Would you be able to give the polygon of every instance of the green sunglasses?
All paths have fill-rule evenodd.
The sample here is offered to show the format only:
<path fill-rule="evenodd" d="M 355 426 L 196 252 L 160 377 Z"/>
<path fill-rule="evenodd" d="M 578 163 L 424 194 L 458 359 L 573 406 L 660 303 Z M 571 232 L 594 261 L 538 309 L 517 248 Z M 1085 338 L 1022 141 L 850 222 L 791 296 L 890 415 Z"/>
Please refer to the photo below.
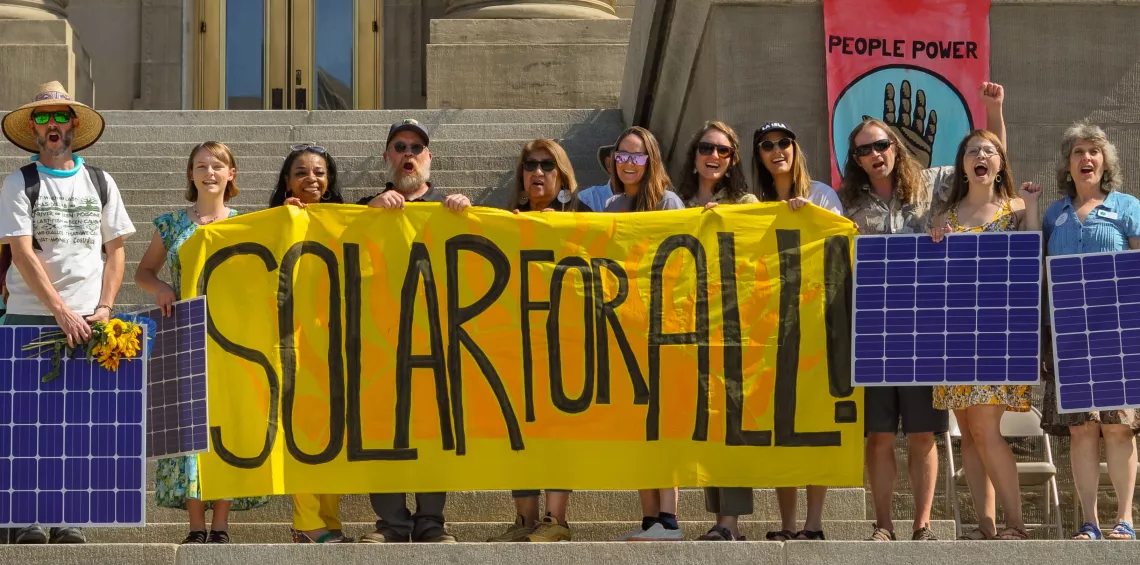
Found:
<path fill-rule="evenodd" d="M 72 111 L 56 111 L 54 112 L 49 112 L 33 113 L 32 117 L 35 122 L 40 125 L 46 125 L 53 118 L 56 123 L 65 124 L 71 120 L 72 115 Z"/>

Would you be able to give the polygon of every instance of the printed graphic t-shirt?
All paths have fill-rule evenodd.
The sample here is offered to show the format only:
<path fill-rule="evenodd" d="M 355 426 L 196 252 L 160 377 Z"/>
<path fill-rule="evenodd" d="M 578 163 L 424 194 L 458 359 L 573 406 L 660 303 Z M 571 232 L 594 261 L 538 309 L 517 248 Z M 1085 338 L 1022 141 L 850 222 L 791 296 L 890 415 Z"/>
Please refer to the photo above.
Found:
<path fill-rule="evenodd" d="M 107 181 L 107 202 L 101 209 L 98 191 L 83 165 L 82 158 L 76 156 L 76 168 L 68 171 L 59 171 L 39 166 L 40 190 L 34 211 L 29 210 L 30 204 L 25 191 L 23 175 L 17 170 L 6 178 L 0 190 L 0 238 L 33 235 L 42 249 L 37 253 L 53 286 L 70 309 L 81 315 L 90 315 L 99 304 L 104 264 L 101 252 L 103 243 L 135 232 L 114 180 L 104 173 Z M 13 264 L 8 273 L 7 284 L 10 295 L 7 305 L 7 313 L 49 316 L 53 314 L 40 302 Z"/>

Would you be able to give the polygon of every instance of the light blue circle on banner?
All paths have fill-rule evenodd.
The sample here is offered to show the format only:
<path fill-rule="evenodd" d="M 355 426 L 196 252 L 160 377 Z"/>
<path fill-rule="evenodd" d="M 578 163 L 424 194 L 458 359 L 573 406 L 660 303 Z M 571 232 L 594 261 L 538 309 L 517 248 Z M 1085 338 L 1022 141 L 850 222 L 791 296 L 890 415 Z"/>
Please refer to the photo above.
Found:
<path fill-rule="evenodd" d="M 974 128 L 970 113 L 963 97 L 945 78 L 929 70 L 911 66 L 894 65 L 876 68 L 849 84 L 837 100 L 833 115 L 833 145 L 838 169 L 842 172 L 849 152 L 848 139 L 851 131 L 867 116 L 885 121 L 901 129 L 903 80 L 910 84 L 911 117 L 917 107 L 918 92 L 923 91 L 925 98 L 924 132 L 932 110 L 936 113 L 937 119 L 929 166 L 953 165 L 958 146 L 963 138 Z M 894 86 L 895 120 L 888 120 L 884 117 L 886 106 L 886 88 L 889 83 Z"/>

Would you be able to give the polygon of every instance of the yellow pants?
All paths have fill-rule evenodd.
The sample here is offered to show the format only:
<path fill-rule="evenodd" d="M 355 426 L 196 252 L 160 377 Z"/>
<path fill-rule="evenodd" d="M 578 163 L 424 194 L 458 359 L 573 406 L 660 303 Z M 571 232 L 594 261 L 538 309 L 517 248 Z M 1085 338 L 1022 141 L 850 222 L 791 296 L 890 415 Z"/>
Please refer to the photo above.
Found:
<path fill-rule="evenodd" d="M 310 531 L 322 529 L 335 530 L 341 530 L 342 526 L 339 516 L 339 503 L 340 495 L 330 494 L 298 494 L 292 496 L 294 506 L 293 517 L 293 528 L 299 531 Z"/>

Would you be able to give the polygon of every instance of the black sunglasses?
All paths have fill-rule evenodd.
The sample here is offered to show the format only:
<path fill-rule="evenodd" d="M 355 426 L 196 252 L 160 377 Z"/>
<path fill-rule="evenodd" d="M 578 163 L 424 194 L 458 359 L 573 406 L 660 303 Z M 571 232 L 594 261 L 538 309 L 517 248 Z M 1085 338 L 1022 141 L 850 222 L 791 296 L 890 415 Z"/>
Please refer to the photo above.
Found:
<path fill-rule="evenodd" d="M 291 145 L 291 152 L 297 152 L 309 150 L 313 151 L 319 154 L 326 155 L 327 151 L 324 147 L 314 144 L 306 143 L 301 144 Z"/>
<path fill-rule="evenodd" d="M 769 152 L 773 151 L 778 146 L 781 150 L 786 149 L 791 146 L 792 142 L 791 138 L 785 137 L 774 142 L 770 140 L 763 141 L 758 145 L 762 151 Z"/>
<path fill-rule="evenodd" d="M 413 155 L 419 155 L 424 151 L 425 147 L 423 144 L 418 143 L 408 144 L 402 141 L 398 141 L 393 144 L 393 149 L 398 153 L 404 153 L 410 150 Z"/>
<path fill-rule="evenodd" d="M 732 153 L 732 147 L 705 142 L 699 142 L 697 145 L 697 151 L 702 155 L 708 156 L 712 154 L 715 149 L 718 157 L 725 158 L 729 157 Z"/>
<path fill-rule="evenodd" d="M 547 159 L 539 161 L 538 160 L 528 159 L 523 162 L 523 168 L 525 171 L 532 172 L 541 167 L 542 171 L 547 172 L 555 171 L 556 165 L 555 161 Z"/>
<path fill-rule="evenodd" d="M 45 112 L 33 113 L 32 117 L 36 124 L 43 125 L 48 124 L 50 120 L 54 118 L 54 121 L 59 124 L 65 124 L 70 121 L 72 114 L 71 110 L 66 111 Z"/>
<path fill-rule="evenodd" d="M 856 146 L 853 150 L 853 154 L 858 157 L 864 157 L 870 155 L 873 151 L 881 153 L 885 152 L 891 147 L 892 143 L 889 139 L 881 139 L 868 144 Z"/>

